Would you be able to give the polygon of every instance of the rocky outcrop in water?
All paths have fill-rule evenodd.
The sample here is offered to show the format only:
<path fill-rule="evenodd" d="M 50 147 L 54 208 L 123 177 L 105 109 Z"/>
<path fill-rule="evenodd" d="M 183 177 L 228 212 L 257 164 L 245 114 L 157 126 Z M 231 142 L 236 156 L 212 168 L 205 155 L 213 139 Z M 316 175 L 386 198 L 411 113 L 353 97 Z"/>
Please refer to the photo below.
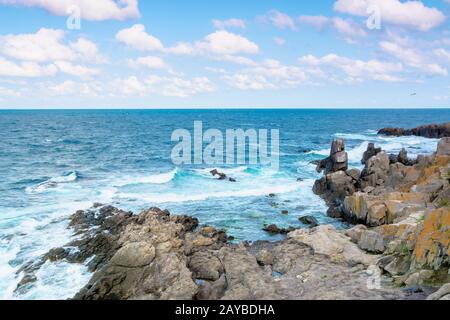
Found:
<path fill-rule="evenodd" d="M 419 136 L 429 138 L 437 138 L 450 137 L 450 122 L 443 124 L 435 124 L 423 126 L 418 127 L 413 129 L 393 128 L 386 128 L 379 130 L 378 134 L 382 135 L 393 136 Z"/>
<path fill-rule="evenodd" d="M 329 157 L 323 160 L 318 163 L 317 170 L 319 173 L 323 171 L 327 174 L 334 173 L 334 172 L 343 171 L 347 170 L 348 166 L 348 155 L 345 151 L 345 142 L 341 139 L 337 139 L 332 142 L 331 150 Z"/>

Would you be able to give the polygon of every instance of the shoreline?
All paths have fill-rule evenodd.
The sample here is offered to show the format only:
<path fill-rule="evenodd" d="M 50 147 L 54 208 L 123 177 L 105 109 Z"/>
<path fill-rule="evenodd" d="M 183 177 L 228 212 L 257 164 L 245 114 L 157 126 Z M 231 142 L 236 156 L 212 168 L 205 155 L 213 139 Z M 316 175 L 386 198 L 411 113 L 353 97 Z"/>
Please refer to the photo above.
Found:
<path fill-rule="evenodd" d="M 70 226 L 81 239 L 51 250 L 38 261 L 23 267 L 20 271 L 25 275 L 16 290 L 24 290 L 36 280 L 34 275 L 47 260 L 52 262 L 64 260 L 74 263 L 86 263 L 93 274 L 89 283 L 76 295 L 75 299 L 254 299 L 424 299 L 450 280 L 442 271 L 448 264 L 448 253 L 433 252 L 434 244 L 426 241 L 427 235 L 423 236 L 423 226 L 437 220 L 448 225 L 448 207 L 438 208 L 418 216 L 412 212 L 396 221 L 368 220 L 372 213 L 365 213 L 367 221 L 352 217 L 362 215 L 347 209 L 360 187 L 371 194 L 381 187 L 379 179 L 375 179 L 376 186 L 362 186 L 355 182 L 365 178 L 364 172 L 348 171 L 343 141 L 336 140 L 332 147 L 331 157 L 319 162 L 318 169 L 326 169 L 325 177 L 316 181 L 346 176 L 352 178 L 341 180 L 330 189 L 328 182 L 322 191 L 329 193 L 326 197 L 315 189 L 331 206 L 330 216 L 366 224 L 340 231 L 329 225 L 316 226 L 313 221 L 310 229 L 286 229 L 286 239 L 274 242 L 261 241 L 232 244 L 225 232 L 208 226 L 198 227 L 198 219 L 186 216 L 171 216 L 169 212 L 154 208 L 144 211 L 138 215 L 109 206 L 96 205 L 91 209 L 72 214 Z M 448 139 L 442 139 L 436 155 L 422 157 L 411 164 L 403 153 L 396 160 L 370 145 L 364 157 L 366 174 L 383 168 L 378 159 L 389 159 L 385 166 L 411 170 L 417 166 L 424 170 L 438 170 L 449 165 Z M 420 250 L 427 253 L 418 267 L 417 246 L 429 246 Z M 339 276 L 339 295 L 335 292 L 336 280 L 328 276 L 337 272 L 346 276 Z M 369 283 L 374 275 L 381 286 L 370 289 Z M 440 261 L 440 267 L 433 271 L 426 266 Z M 340 217 L 333 204 L 340 198 Z M 447 227 L 442 236 L 444 246 L 449 232 Z M 361 296 L 352 296 L 356 289 Z M 343 193 L 339 189 L 339 185 L 347 190 Z M 433 234 L 442 230 L 430 229 Z M 407 291 L 396 286 L 406 286 Z M 173 276 L 164 279 L 166 273 Z M 79 250 L 67 250 L 75 247 Z M 406 240 L 406 244 L 398 243 Z"/>

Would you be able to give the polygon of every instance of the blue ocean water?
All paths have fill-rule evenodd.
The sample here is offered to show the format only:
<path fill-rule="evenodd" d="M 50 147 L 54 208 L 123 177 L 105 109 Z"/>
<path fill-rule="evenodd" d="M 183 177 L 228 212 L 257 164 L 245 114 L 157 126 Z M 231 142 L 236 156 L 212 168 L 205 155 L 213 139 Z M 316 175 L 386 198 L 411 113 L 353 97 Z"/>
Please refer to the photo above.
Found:
<path fill-rule="evenodd" d="M 424 124 L 450 121 L 450 109 L 428 110 L 128 110 L 0 111 L 0 298 L 38 299 L 69 298 L 87 282 L 90 276 L 84 265 L 71 265 L 63 262 L 46 264 L 37 274 L 38 280 L 30 290 L 19 295 L 13 292 L 21 276 L 15 275 L 20 266 L 53 248 L 67 243 L 73 236 L 67 226 L 67 217 L 76 210 L 89 208 L 94 202 L 110 204 L 137 212 L 144 208 L 156 206 L 176 214 L 186 214 L 198 217 L 202 223 L 225 229 L 238 240 L 279 240 L 278 236 L 272 236 L 262 231 L 264 224 L 301 227 L 298 217 L 312 214 L 322 223 L 332 223 L 339 227 L 346 227 L 342 223 L 326 217 L 326 206 L 311 190 L 314 180 L 319 176 L 310 162 L 327 157 L 331 140 L 336 137 L 345 138 L 352 166 L 360 167 L 360 160 L 369 142 L 373 142 L 390 152 L 399 152 L 402 147 L 406 147 L 411 157 L 434 152 L 438 140 L 415 137 L 382 137 L 376 135 L 377 129 L 388 126 L 413 127 Z M 176 167 L 169 158 L 174 144 L 170 140 L 173 130 L 183 128 L 192 131 L 196 120 L 203 122 L 204 129 L 280 129 L 280 171 L 261 166 L 241 166 L 223 167 L 218 169 L 237 179 L 237 183 L 215 180 L 208 172 L 215 167 L 201 166 Z M 289 210 L 289 215 L 280 214 L 282 210 Z M 276 194 L 275 198 L 267 196 L 272 193 Z"/>

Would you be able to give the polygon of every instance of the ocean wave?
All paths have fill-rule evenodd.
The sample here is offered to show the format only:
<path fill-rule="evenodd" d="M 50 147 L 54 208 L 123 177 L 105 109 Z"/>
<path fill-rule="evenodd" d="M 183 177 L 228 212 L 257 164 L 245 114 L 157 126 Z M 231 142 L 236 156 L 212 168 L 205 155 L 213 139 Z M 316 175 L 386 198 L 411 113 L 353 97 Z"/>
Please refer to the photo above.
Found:
<path fill-rule="evenodd" d="M 138 184 L 165 184 L 170 182 L 175 179 L 179 171 L 178 167 L 169 172 L 157 174 L 146 176 L 141 176 L 135 177 L 129 176 L 122 178 L 114 184 L 114 186 L 121 187 Z"/>
<path fill-rule="evenodd" d="M 210 199 L 241 197 L 250 197 L 263 196 L 271 193 L 280 194 L 293 192 L 302 187 L 301 183 L 289 183 L 291 184 L 277 185 L 273 184 L 258 188 L 249 189 L 231 190 L 206 193 L 179 194 L 175 193 L 149 194 L 149 195 L 133 193 L 120 193 L 116 196 L 120 198 L 142 200 L 151 203 L 159 204 L 164 203 L 178 203 L 196 201 L 204 201 Z M 306 181 L 302 183 L 309 183 L 308 186 L 312 186 L 311 181 Z"/>
<path fill-rule="evenodd" d="M 40 193 L 44 192 L 50 188 L 54 188 L 61 184 L 69 183 L 74 182 L 79 179 L 80 175 L 77 171 L 72 171 L 68 173 L 61 176 L 51 178 L 34 186 L 28 187 L 26 188 L 26 192 L 31 194 L 34 193 Z"/>

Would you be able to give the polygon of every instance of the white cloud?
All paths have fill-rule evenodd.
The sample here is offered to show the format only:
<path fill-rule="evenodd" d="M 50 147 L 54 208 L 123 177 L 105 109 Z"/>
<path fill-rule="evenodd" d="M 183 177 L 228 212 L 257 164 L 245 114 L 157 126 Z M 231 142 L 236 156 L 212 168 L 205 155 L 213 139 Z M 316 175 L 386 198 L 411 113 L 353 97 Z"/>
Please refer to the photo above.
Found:
<path fill-rule="evenodd" d="M 1 87 L 0 88 L 0 100 L 3 97 L 7 96 L 10 97 L 20 97 L 21 95 L 21 93 L 20 92 L 9 88 Z"/>
<path fill-rule="evenodd" d="M 216 19 L 212 21 L 213 25 L 216 29 L 236 28 L 246 29 L 246 22 L 244 21 L 245 20 L 232 18 L 233 19 L 222 20 L 218 20 Z"/>
<path fill-rule="evenodd" d="M 448 61 L 450 61 L 450 51 L 446 50 L 442 48 L 438 48 L 440 49 L 435 49 L 433 52 L 437 57 L 442 58 Z"/>
<path fill-rule="evenodd" d="M 271 10 L 264 16 L 259 17 L 259 20 L 263 22 L 268 23 L 278 28 L 282 29 L 286 29 L 297 30 L 297 27 L 293 18 L 286 14 L 277 10 Z"/>
<path fill-rule="evenodd" d="M 116 36 L 117 40 L 131 48 L 141 51 L 156 51 L 182 55 L 203 55 L 207 54 L 220 55 L 251 54 L 257 54 L 259 49 L 256 44 L 244 37 L 224 30 L 219 30 L 206 36 L 203 40 L 195 42 L 194 44 L 186 43 L 179 43 L 173 47 L 165 47 L 159 39 L 147 33 L 143 25 L 135 25 L 130 28 L 124 29 L 118 32 Z"/>
<path fill-rule="evenodd" d="M 224 56 L 220 56 L 214 57 L 214 60 L 221 61 L 229 62 L 234 63 L 240 65 L 254 66 L 258 64 L 257 63 L 251 59 L 246 57 L 240 56 L 226 55 L 222 55 Z"/>
<path fill-rule="evenodd" d="M 379 42 L 379 44 L 382 51 L 396 58 L 407 65 L 416 69 L 420 70 L 425 73 L 431 75 L 448 76 L 448 70 L 441 66 L 433 62 L 428 62 L 429 59 L 423 55 L 416 49 L 403 46 L 393 42 L 385 41 Z"/>
<path fill-rule="evenodd" d="M 128 61 L 128 65 L 133 68 L 137 68 L 141 66 L 151 69 L 164 69 L 168 68 L 167 64 L 165 62 L 162 58 L 154 56 L 148 56 L 144 57 L 140 57 L 136 59 L 129 59 Z"/>
<path fill-rule="evenodd" d="M 367 17 L 369 16 L 368 9 L 372 4 L 376 5 L 380 9 L 382 22 L 385 22 L 407 27 L 423 31 L 427 31 L 439 25 L 444 22 L 445 16 L 442 12 L 435 8 L 426 7 L 421 1 L 413 1 L 387 0 L 337 0 L 334 4 L 334 9 L 339 12 L 358 16 Z"/>
<path fill-rule="evenodd" d="M 31 34 L 24 34 L 0 36 L 0 53 L 6 56 L 19 60 L 39 62 L 45 62 L 59 60 L 74 60 L 76 57 L 76 53 L 69 47 L 61 43 L 65 34 L 63 30 L 59 30 L 42 28 L 37 33 Z"/>
<path fill-rule="evenodd" d="M 207 77 L 195 77 L 191 79 L 184 79 L 180 77 L 173 77 L 151 76 L 144 79 L 140 79 L 135 76 L 131 76 L 125 79 L 118 79 L 109 85 L 108 86 L 112 96 L 124 96 L 131 97 L 152 95 L 160 95 L 169 97 L 186 98 L 195 95 L 214 91 L 216 89 Z"/>
<path fill-rule="evenodd" d="M 58 70 L 56 66 L 52 64 L 44 65 L 40 65 L 34 62 L 25 62 L 17 63 L 6 60 L 0 57 L 0 76 L 21 77 L 44 77 L 55 76 Z"/>
<path fill-rule="evenodd" d="M 390 82 L 402 81 L 403 79 L 395 74 L 403 71 L 403 67 L 401 63 L 397 63 L 385 62 L 377 60 L 369 60 L 367 61 L 357 60 L 346 57 L 339 56 L 335 54 L 330 54 L 322 57 L 318 57 L 311 55 L 304 56 L 299 58 L 299 62 L 304 65 L 317 68 L 326 67 L 326 71 L 323 69 L 318 69 L 332 81 L 339 82 L 339 77 L 337 77 L 334 71 L 329 68 L 340 70 L 348 77 L 342 82 L 361 82 L 367 80 L 374 80 Z"/>
<path fill-rule="evenodd" d="M 55 64 L 61 72 L 67 74 L 78 77 L 84 78 L 93 76 L 98 74 L 100 70 L 96 69 L 87 67 L 80 65 L 74 65 L 73 63 L 66 61 L 56 61 Z"/>
<path fill-rule="evenodd" d="M 42 8 L 56 15 L 63 16 L 69 16 L 71 13 L 70 9 L 74 6 L 80 8 L 81 18 L 85 20 L 99 21 L 108 20 L 126 20 L 140 17 L 137 0 L 66 0 L 0 0 L 0 4 L 5 4 L 22 5 L 28 7 L 37 7 Z"/>
<path fill-rule="evenodd" d="M 314 27 L 319 30 L 323 30 L 326 28 L 332 28 L 338 32 L 339 34 L 351 37 L 363 37 L 367 35 L 366 31 L 357 23 L 350 19 L 345 19 L 338 17 L 313 16 L 300 16 L 299 19 L 300 23 L 310 25 Z"/>
<path fill-rule="evenodd" d="M 59 84 L 49 86 L 48 88 L 50 95 L 61 96 L 69 96 L 73 95 L 80 96 L 80 95 L 93 97 L 98 95 L 102 90 L 98 84 L 93 83 L 89 83 L 83 82 L 83 83 L 71 81 L 70 79 Z"/>
<path fill-rule="evenodd" d="M 269 82 L 264 76 L 256 74 L 236 73 L 237 74 L 223 76 L 222 79 L 230 86 L 242 90 L 259 90 L 274 89 L 276 86 Z"/>
<path fill-rule="evenodd" d="M 159 39 L 147 33 L 144 25 L 140 24 L 136 24 L 131 27 L 121 30 L 116 34 L 116 39 L 120 42 L 133 49 L 141 51 L 163 51 L 164 47 Z"/>
<path fill-rule="evenodd" d="M 272 59 L 268 59 L 253 67 L 245 69 L 230 75 L 224 75 L 222 78 L 229 86 L 243 90 L 255 90 L 272 89 L 294 87 L 307 83 L 307 77 L 303 69 L 296 66 L 284 65 L 280 61 Z"/>
<path fill-rule="evenodd" d="M 82 61 L 91 64 L 103 63 L 107 60 L 100 54 L 96 44 L 84 38 L 80 38 L 71 43 L 64 43 L 65 32 L 61 30 L 42 28 L 35 33 L 27 34 L 12 34 L 0 36 L 0 54 L 19 62 L 8 61 L 4 59 L 1 60 L 3 75 L 19 77 L 38 77 L 53 76 L 59 71 L 71 75 L 81 77 L 86 77 L 98 74 L 99 70 L 80 65 L 73 64 L 76 61 Z"/>
<path fill-rule="evenodd" d="M 201 41 L 196 42 L 195 46 L 197 50 L 208 53 L 226 55 L 243 54 L 255 54 L 259 52 L 258 46 L 253 42 L 242 36 L 222 30 L 220 30 L 208 35 Z"/>

